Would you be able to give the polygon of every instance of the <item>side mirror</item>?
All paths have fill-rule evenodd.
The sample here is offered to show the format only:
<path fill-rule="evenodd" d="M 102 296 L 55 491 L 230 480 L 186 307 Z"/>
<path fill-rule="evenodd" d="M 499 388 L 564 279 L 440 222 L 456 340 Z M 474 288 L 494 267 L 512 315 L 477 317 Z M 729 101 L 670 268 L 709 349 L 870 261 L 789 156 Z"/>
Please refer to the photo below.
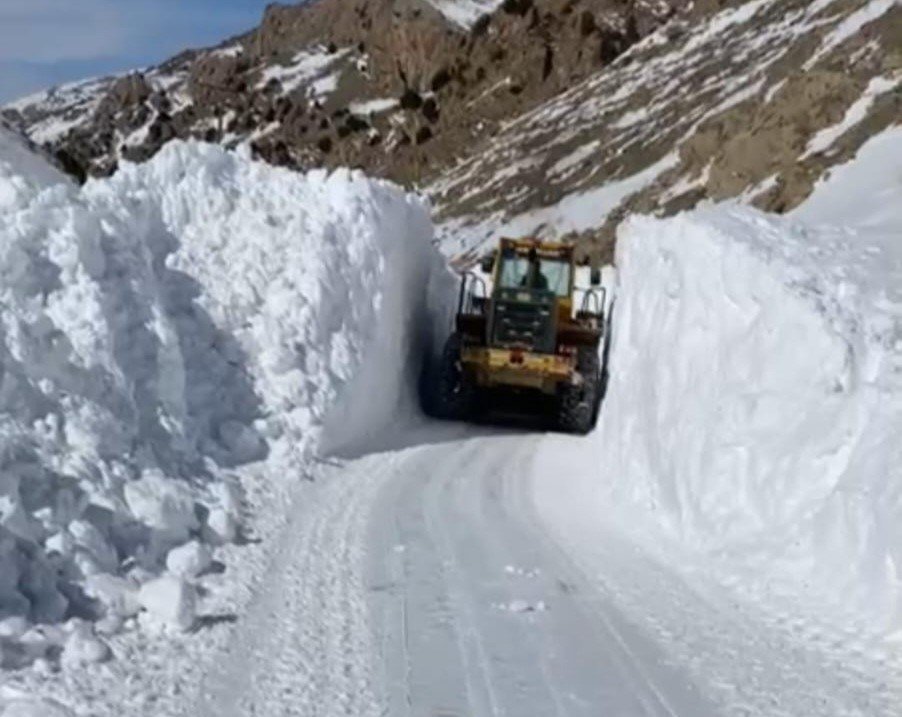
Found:
<path fill-rule="evenodd" d="M 480 262 L 480 266 L 481 270 L 485 273 L 491 273 L 493 269 L 495 261 L 495 253 L 493 252 L 483 257 Z"/>
<path fill-rule="evenodd" d="M 596 287 L 601 285 L 602 281 L 602 274 L 600 268 L 592 268 L 590 274 L 590 282 L 591 286 Z"/>

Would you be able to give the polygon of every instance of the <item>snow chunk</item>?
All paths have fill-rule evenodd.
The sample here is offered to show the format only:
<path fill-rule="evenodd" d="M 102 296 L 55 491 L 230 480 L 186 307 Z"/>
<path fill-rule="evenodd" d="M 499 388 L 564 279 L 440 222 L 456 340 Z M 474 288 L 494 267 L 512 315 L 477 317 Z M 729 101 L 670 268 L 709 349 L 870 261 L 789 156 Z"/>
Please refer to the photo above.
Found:
<path fill-rule="evenodd" d="M 266 446 L 257 433 L 250 427 L 238 421 L 226 421 L 219 428 L 219 440 L 229 452 L 232 460 L 238 463 L 248 463 L 264 458 L 266 453 Z"/>
<path fill-rule="evenodd" d="M 193 588 L 183 580 L 177 577 L 166 575 L 144 584 L 140 589 L 139 598 L 141 605 L 147 612 L 149 626 L 158 629 L 175 629 L 181 631 L 189 630 L 194 624 L 196 616 L 195 611 L 196 596 Z"/>
<path fill-rule="evenodd" d="M 127 504 L 134 517 L 176 541 L 186 539 L 191 531 L 199 527 L 194 507 L 194 498 L 188 489 L 172 479 L 167 478 L 158 470 L 149 470 L 138 480 L 126 484 L 124 491 Z"/>
<path fill-rule="evenodd" d="M 107 644 L 94 635 L 93 629 L 88 623 L 78 622 L 74 626 L 63 650 L 60 661 L 63 668 L 67 670 L 78 670 L 90 665 L 105 661 L 111 657 L 111 651 Z"/>
<path fill-rule="evenodd" d="M 125 618 L 133 616 L 139 612 L 141 604 L 138 598 L 138 587 L 128 579 L 116 576 L 103 574 L 89 576 L 85 582 L 85 593 L 103 605 L 107 615 L 114 615 Z"/>
<path fill-rule="evenodd" d="M 548 607 L 544 601 L 540 600 L 536 602 L 532 602 L 521 599 L 515 599 L 507 603 L 495 604 L 496 609 L 507 612 L 518 613 L 528 613 L 543 612 L 547 611 Z"/>
<path fill-rule="evenodd" d="M 183 578 L 195 578 L 209 568 L 212 562 L 212 554 L 207 546 L 195 540 L 173 549 L 168 554 L 166 560 L 167 570 L 174 575 Z"/>
<path fill-rule="evenodd" d="M 72 537 L 74 544 L 89 554 L 93 562 L 99 571 L 110 572 L 115 571 L 118 566 L 118 560 L 116 552 L 97 527 L 85 520 L 75 520 L 69 526 L 69 532 Z"/>
<path fill-rule="evenodd" d="M 238 524 L 236 519 L 233 514 L 221 508 L 214 508 L 209 513 L 206 524 L 204 528 L 204 537 L 208 542 L 221 545 L 231 543 L 236 539 L 238 530 Z"/>

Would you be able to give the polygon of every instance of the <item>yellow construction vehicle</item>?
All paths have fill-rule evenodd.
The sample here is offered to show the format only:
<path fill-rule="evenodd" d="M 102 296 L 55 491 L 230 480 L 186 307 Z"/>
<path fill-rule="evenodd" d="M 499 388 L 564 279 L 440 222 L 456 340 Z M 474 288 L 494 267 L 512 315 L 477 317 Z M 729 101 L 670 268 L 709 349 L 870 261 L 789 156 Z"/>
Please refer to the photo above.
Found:
<path fill-rule="evenodd" d="M 441 355 L 431 362 L 425 385 L 424 406 L 431 415 L 463 421 L 492 410 L 508 394 L 520 396 L 520 404 L 552 415 L 559 429 L 584 434 L 594 426 L 606 381 L 606 351 L 609 323 L 605 319 L 606 291 L 600 287 L 600 271 L 587 269 L 590 287 L 575 289 L 576 265 L 573 245 L 532 239 L 502 239 L 498 248 L 481 261 L 482 275 L 467 272 L 462 278 L 454 327 Z"/>

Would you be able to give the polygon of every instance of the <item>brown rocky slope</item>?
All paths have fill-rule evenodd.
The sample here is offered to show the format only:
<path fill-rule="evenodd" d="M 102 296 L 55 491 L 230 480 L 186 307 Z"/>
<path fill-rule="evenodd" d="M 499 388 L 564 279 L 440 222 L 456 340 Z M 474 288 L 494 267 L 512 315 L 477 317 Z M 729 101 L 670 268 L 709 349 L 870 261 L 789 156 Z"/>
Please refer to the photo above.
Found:
<path fill-rule="evenodd" d="M 902 121 L 902 5 L 895 0 L 755 0 L 730 4 L 704 21 L 691 24 L 675 20 L 591 77 L 510 123 L 473 149 L 463 161 L 428 185 L 446 239 L 460 252 L 500 233 L 538 232 L 579 239 L 597 257 L 610 258 L 615 227 L 630 212 L 670 214 L 705 201 L 737 199 L 770 211 L 787 212 L 802 202 L 831 167 L 849 160 L 870 137 Z"/>
<path fill-rule="evenodd" d="M 683 8 L 688 0 L 503 0 L 497 10 L 462 28 L 424 0 L 319 0 L 295 6 L 273 5 L 267 9 L 260 27 L 213 50 L 187 52 L 153 69 L 100 83 L 77 102 L 66 103 L 66 90 L 12 104 L 4 114 L 38 140 L 46 142 L 76 176 L 103 175 L 114 171 L 120 160 L 145 161 L 170 139 L 190 137 L 232 145 L 248 143 L 257 154 L 274 163 L 299 168 L 350 165 L 409 184 L 449 166 L 471 142 L 608 64 Z"/>

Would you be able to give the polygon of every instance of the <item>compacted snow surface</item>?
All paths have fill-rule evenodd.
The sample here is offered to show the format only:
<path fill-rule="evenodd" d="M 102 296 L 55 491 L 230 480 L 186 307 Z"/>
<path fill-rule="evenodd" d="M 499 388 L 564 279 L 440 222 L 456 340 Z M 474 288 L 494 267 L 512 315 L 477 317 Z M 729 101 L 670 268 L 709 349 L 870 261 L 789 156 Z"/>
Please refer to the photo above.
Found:
<path fill-rule="evenodd" d="M 735 205 L 712 207 L 667 220 L 632 218 L 620 232 L 610 386 L 598 430 L 587 438 L 425 421 L 416 408 L 414 387 L 425 343 L 445 332 L 453 284 L 430 244 L 431 229 L 424 206 L 388 185 L 345 172 L 299 176 L 208 146 L 173 143 L 151 162 L 77 189 L 29 155 L 18 170 L 23 145 L 0 134 L 0 196 L 10 198 L 0 218 L 2 336 L 0 527 L 0 715 L 579 715 L 895 715 L 902 700 L 898 656 L 902 505 L 899 216 L 900 178 L 884 158 L 900 155 L 897 129 L 872 140 L 791 218 L 775 218 Z"/>

